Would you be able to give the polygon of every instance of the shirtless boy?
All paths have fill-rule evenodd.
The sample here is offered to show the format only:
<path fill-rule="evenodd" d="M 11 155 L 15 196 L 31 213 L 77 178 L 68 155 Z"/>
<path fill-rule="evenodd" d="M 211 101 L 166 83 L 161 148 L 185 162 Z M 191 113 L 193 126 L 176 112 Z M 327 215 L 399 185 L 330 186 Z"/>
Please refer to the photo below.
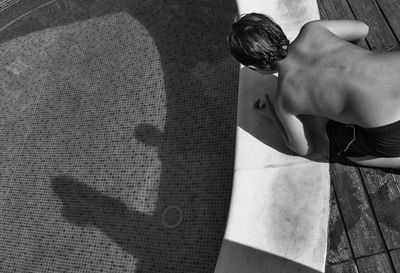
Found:
<path fill-rule="evenodd" d="M 313 152 L 314 146 L 300 116 L 310 115 L 327 118 L 326 131 L 330 144 L 339 155 L 361 165 L 381 167 L 400 168 L 400 52 L 372 52 L 356 45 L 359 40 L 367 36 L 369 29 L 367 25 L 359 21 L 342 20 L 312 21 L 302 27 L 297 38 L 290 44 L 282 30 L 271 18 L 261 14 L 252 13 L 238 18 L 232 25 L 232 32 L 228 37 L 231 53 L 239 62 L 251 69 L 265 74 L 278 73 L 278 86 L 276 94 L 270 98 L 277 122 L 277 126 L 288 147 L 301 156 L 306 156 Z"/>

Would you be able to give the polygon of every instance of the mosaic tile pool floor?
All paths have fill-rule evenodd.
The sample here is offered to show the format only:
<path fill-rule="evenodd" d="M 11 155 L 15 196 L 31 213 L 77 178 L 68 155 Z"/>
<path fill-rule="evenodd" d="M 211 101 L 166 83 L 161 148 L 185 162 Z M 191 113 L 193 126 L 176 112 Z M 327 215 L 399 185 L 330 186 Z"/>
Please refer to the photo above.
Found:
<path fill-rule="evenodd" d="M 109 12 L 91 11 L 90 4 L 73 1 L 56 1 L 12 26 L 14 33 L 23 32 L 18 39 L 3 31 L 0 54 L 1 76 L 0 126 L 1 156 L 6 159 L 0 161 L 0 272 L 213 272 L 223 237 L 229 208 L 233 172 L 236 123 L 238 66 L 230 57 L 225 44 L 225 37 L 230 25 L 231 13 L 213 8 L 186 6 L 110 7 Z M 27 24 L 35 31 L 22 32 Z M 111 5 L 111 1 L 104 1 L 103 6 Z"/>

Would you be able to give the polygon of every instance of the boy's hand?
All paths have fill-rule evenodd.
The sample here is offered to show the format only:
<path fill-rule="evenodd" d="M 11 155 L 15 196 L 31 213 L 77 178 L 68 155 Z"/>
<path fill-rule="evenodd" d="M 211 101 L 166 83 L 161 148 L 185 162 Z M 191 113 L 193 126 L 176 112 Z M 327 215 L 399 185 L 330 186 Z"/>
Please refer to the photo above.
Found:
<path fill-rule="evenodd" d="M 270 99 L 268 94 L 266 94 L 265 97 L 265 102 L 264 102 L 260 99 L 258 99 L 255 103 L 254 107 L 264 116 L 269 119 L 270 119 L 275 123 L 274 119 L 277 119 L 276 114 L 274 106 Z"/>
<path fill-rule="evenodd" d="M 260 99 L 259 99 L 255 102 L 254 107 L 258 113 L 266 118 L 271 120 L 274 124 L 275 123 L 273 119 L 275 118 L 273 105 L 272 104 L 267 94 L 265 97 L 265 99 L 267 100 L 263 101 Z"/>

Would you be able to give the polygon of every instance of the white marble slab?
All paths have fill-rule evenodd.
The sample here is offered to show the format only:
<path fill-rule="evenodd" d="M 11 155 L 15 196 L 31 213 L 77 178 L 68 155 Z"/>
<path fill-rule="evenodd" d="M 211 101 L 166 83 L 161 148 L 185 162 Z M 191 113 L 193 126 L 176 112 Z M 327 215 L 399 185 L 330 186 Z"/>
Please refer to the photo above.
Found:
<path fill-rule="evenodd" d="M 235 170 L 244 169 L 253 169 L 285 165 L 305 161 L 305 158 L 297 156 L 287 148 L 283 140 L 275 126 L 267 106 L 260 110 L 255 104 L 259 98 L 261 104 L 266 102 L 265 96 L 270 95 L 276 92 L 277 78 L 272 75 L 268 76 L 257 73 L 247 68 L 242 68 L 240 73 L 238 105 L 237 124 L 237 140 L 236 151 Z"/>
<path fill-rule="evenodd" d="M 239 14 L 242 14 L 254 12 L 263 13 L 272 17 L 282 28 L 285 32 L 289 40 L 292 41 L 297 36 L 301 26 L 308 21 L 319 19 L 319 10 L 316 1 L 312 0 L 236 0 L 237 3 Z"/>
<path fill-rule="evenodd" d="M 271 96 L 276 92 L 277 82 L 277 77 L 273 75 L 263 75 L 244 67 L 240 72 L 238 103 L 237 122 L 237 136 L 235 166 L 235 170 L 275 167 L 297 163 L 304 163 L 312 161 L 321 162 L 322 158 L 318 159 L 313 155 L 307 158 L 298 156 L 294 153 L 286 146 L 275 125 L 271 111 L 267 105 L 261 109 L 255 104 L 266 104 L 266 95 Z M 306 117 L 305 123 L 313 136 L 324 137 L 319 135 L 324 131 L 321 121 L 311 117 Z M 256 103 L 259 99 L 261 103 Z M 318 142 L 318 139 L 313 140 Z"/>
<path fill-rule="evenodd" d="M 329 180 L 329 172 L 324 163 L 317 164 L 309 163 L 307 164 L 297 164 L 293 166 L 255 170 L 240 170 L 235 172 L 232 200 L 225 236 L 226 240 L 242 244 L 302 264 L 319 271 L 323 270 L 326 252 L 327 232 L 329 213 L 329 197 L 330 183 L 320 183 Z"/>
<path fill-rule="evenodd" d="M 327 247 L 330 189 L 329 164 L 320 162 L 315 159 L 300 157 L 294 154 L 286 147 L 273 122 L 267 108 L 259 108 L 254 106 L 258 99 L 264 104 L 266 94 L 271 94 L 276 91 L 277 77 L 273 75 L 266 76 L 242 67 L 239 82 L 239 95 L 235 168 L 232 199 L 225 237 L 222 246 L 215 273 L 254 273 L 263 272 L 274 273 L 303 272 L 324 272 Z M 255 12 L 267 14 L 280 24 L 291 41 L 296 37 L 302 25 L 309 21 L 319 19 L 319 14 L 316 0 L 237 0 L 240 14 Z M 309 129 L 313 131 L 319 130 L 313 125 Z M 308 120 L 307 126 L 316 122 Z"/>

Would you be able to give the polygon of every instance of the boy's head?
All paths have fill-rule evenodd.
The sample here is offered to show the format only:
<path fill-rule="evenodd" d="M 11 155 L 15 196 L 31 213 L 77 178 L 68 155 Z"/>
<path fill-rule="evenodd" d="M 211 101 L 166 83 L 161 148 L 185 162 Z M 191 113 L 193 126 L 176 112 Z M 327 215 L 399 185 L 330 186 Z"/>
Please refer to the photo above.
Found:
<path fill-rule="evenodd" d="M 240 17 L 236 17 L 232 25 L 232 32 L 228 37 L 228 41 L 231 51 L 232 56 L 240 63 L 254 70 L 261 72 L 274 72 L 276 69 L 276 62 L 286 57 L 289 41 L 279 25 L 274 22 L 271 18 L 263 14 L 251 13 Z"/>

